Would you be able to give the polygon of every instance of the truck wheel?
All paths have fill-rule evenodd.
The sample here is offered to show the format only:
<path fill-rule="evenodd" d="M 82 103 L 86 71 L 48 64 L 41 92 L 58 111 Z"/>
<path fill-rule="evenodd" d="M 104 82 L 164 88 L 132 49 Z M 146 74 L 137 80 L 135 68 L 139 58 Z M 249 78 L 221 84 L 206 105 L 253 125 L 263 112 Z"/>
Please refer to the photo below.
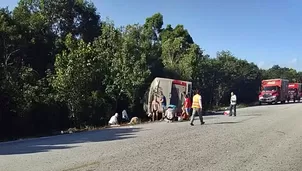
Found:
<path fill-rule="evenodd" d="M 282 103 L 280 104 L 285 104 L 285 100 L 280 102 Z M 288 102 L 289 102 L 289 101 L 288 100 Z"/>

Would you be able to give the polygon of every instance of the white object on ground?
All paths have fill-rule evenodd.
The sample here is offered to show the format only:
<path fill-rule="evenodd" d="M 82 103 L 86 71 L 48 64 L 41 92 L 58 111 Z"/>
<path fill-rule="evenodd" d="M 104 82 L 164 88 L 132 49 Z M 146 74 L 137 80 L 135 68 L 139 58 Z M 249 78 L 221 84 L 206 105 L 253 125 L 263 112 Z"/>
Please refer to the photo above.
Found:
<path fill-rule="evenodd" d="M 165 116 L 166 115 L 168 119 L 173 119 L 173 109 L 169 108 L 166 110 Z"/>
<path fill-rule="evenodd" d="M 178 121 L 181 121 L 179 122 L 183 121 L 183 118 L 179 116 L 178 119 Z"/>

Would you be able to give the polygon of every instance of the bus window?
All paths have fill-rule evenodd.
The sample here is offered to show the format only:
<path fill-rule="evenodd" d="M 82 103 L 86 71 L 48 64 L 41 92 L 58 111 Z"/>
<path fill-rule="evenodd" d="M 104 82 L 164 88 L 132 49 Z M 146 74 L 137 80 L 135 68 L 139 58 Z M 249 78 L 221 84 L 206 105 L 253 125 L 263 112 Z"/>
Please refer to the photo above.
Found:
<path fill-rule="evenodd" d="M 192 96 L 192 85 L 190 84 L 188 84 L 188 94 L 191 98 Z"/>

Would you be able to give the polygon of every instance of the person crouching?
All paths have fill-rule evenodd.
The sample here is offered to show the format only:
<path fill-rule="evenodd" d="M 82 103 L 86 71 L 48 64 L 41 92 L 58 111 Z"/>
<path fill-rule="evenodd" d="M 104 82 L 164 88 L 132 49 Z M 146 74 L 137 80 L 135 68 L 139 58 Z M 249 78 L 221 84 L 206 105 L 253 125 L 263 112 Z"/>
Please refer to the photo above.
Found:
<path fill-rule="evenodd" d="M 175 113 L 175 109 L 171 106 L 169 106 L 165 112 L 165 116 L 168 121 L 168 123 L 174 122 L 173 121 Z"/>
<path fill-rule="evenodd" d="M 110 118 L 109 123 L 108 121 L 109 126 L 114 126 L 112 125 L 118 126 L 118 113 L 114 113 L 116 114 L 114 115 Z"/>

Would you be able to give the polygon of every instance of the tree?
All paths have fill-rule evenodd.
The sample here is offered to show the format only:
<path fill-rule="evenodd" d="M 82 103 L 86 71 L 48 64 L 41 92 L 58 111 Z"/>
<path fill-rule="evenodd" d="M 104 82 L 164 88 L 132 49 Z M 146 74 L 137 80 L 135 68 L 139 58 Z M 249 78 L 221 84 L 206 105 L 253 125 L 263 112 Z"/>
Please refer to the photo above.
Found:
<path fill-rule="evenodd" d="M 94 122 L 100 121 L 101 117 L 106 116 L 107 112 L 110 108 L 109 104 L 104 101 L 104 89 L 103 81 L 106 76 L 106 62 L 102 55 L 98 54 L 95 46 L 90 43 L 86 44 L 83 40 L 74 39 L 70 33 L 66 39 L 65 44 L 68 50 L 64 51 L 59 55 L 57 55 L 55 65 L 55 71 L 56 75 L 54 75 L 52 83 L 53 86 L 57 92 L 59 100 L 66 103 L 69 109 L 71 118 L 75 119 L 76 126 L 82 126 L 88 124 L 97 124 Z"/>
<path fill-rule="evenodd" d="M 283 67 L 278 66 L 280 65 L 275 65 L 270 68 L 271 69 L 265 70 L 263 72 L 263 79 L 267 79 L 278 78 L 287 79 L 291 82 L 298 82 L 300 80 L 299 73 L 295 70 L 291 68 Z"/>
<path fill-rule="evenodd" d="M 42 0 L 44 1 L 36 0 L 21 0 L 15 10 L 16 16 L 25 19 L 31 15 L 38 16 L 45 19 L 46 21 L 51 27 L 50 29 L 57 35 L 62 38 L 66 37 L 68 33 L 71 33 L 73 36 L 82 38 L 85 42 L 90 42 L 94 40 L 100 33 L 100 17 L 97 13 L 94 4 L 85 0 Z M 21 16 L 25 13 L 26 15 Z"/>
<path fill-rule="evenodd" d="M 145 40 L 146 44 L 145 45 L 145 50 L 148 68 L 149 68 L 151 73 L 148 79 L 147 78 L 147 83 L 151 83 L 152 80 L 156 77 L 164 77 L 164 68 L 161 57 L 162 49 L 160 40 L 160 36 L 162 32 L 163 28 L 162 29 L 163 23 L 163 16 L 159 13 L 157 13 L 152 16 L 147 18 L 143 26 L 142 34 L 146 36 L 147 40 Z"/>
<path fill-rule="evenodd" d="M 18 21 L 19 36 L 23 38 L 23 43 L 21 45 L 22 53 L 22 58 L 27 66 L 28 64 L 35 69 L 40 75 L 45 76 L 45 71 L 48 69 L 53 69 L 55 55 L 65 49 L 63 42 L 68 33 L 71 33 L 74 37 L 83 39 L 86 42 L 92 42 L 100 33 L 100 16 L 96 13 L 96 9 L 93 4 L 87 1 L 79 0 L 46 0 L 42 1 L 38 0 L 20 0 L 18 6 L 14 9 L 13 14 L 14 20 Z"/>
<path fill-rule="evenodd" d="M 149 76 L 150 72 L 147 65 L 148 48 L 149 48 L 151 43 L 148 38 L 148 36 L 143 34 L 143 27 L 136 25 L 129 25 L 119 31 L 114 29 L 114 25 L 109 23 L 103 26 L 106 28 L 103 31 L 104 35 L 112 35 L 112 33 L 115 38 L 114 45 L 115 52 L 111 56 L 106 58 L 111 62 L 107 65 L 109 70 L 108 75 L 110 76 L 107 80 L 107 87 L 106 91 L 112 99 L 116 104 L 116 109 L 119 109 L 118 103 L 121 99 L 121 97 L 125 97 L 129 101 L 130 109 L 138 99 L 139 102 L 140 95 L 138 91 L 144 84 Z M 98 41 L 100 44 L 96 45 L 101 49 L 102 44 L 99 39 Z M 122 107 L 128 107 L 126 106 L 122 106 Z"/>
<path fill-rule="evenodd" d="M 201 51 L 198 45 L 194 44 L 192 39 L 187 30 L 186 31 L 182 25 L 177 25 L 174 30 L 169 24 L 166 29 L 164 29 L 160 35 L 162 46 L 162 53 L 161 57 L 165 68 L 169 77 L 180 79 L 191 80 L 194 68 L 194 64 L 197 64 L 195 60 L 200 60 L 201 55 Z"/>

